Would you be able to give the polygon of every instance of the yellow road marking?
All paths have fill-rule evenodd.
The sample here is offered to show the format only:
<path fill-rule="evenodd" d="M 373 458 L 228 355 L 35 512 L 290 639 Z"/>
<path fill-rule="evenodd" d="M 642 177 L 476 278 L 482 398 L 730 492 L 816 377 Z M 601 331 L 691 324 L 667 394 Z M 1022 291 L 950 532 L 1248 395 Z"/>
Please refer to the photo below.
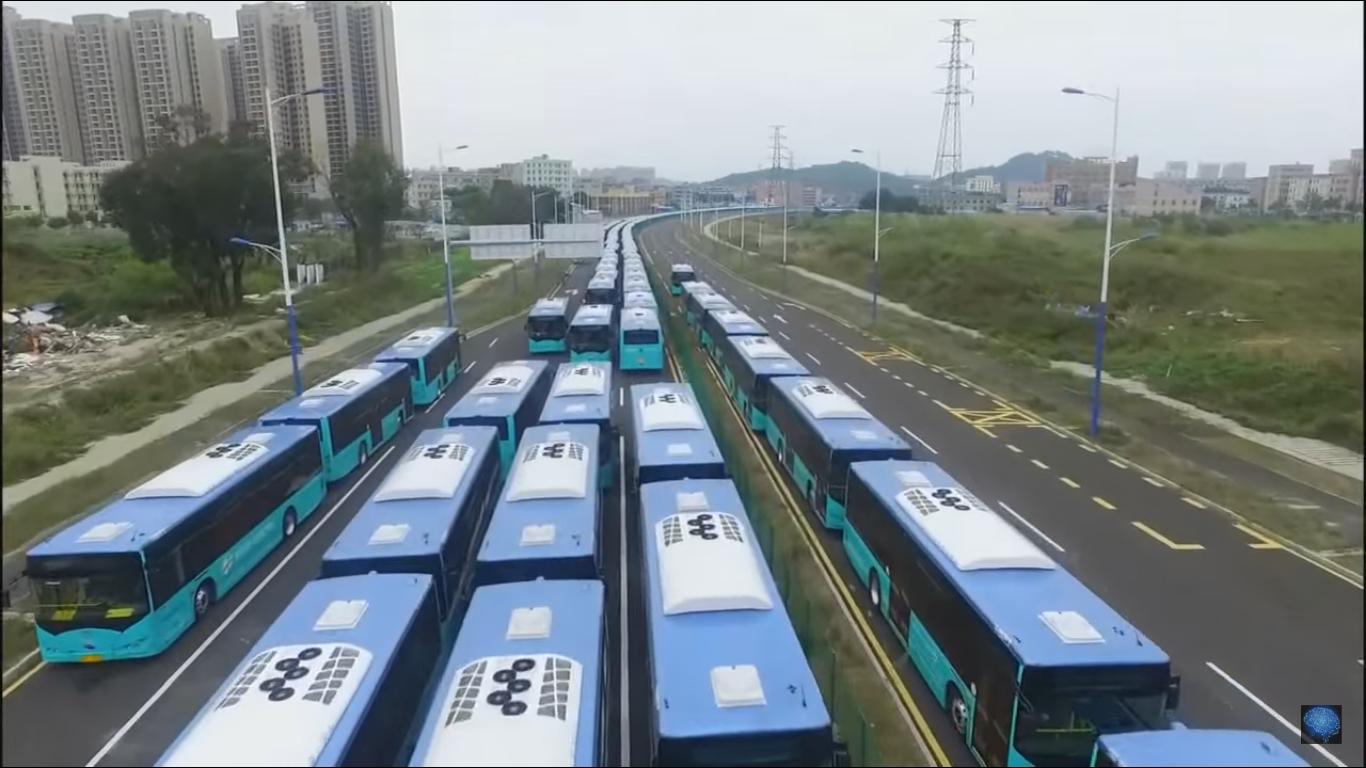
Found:
<path fill-rule="evenodd" d="M 1144 532 L 1161 543 L 1174 550 L 1181 551 L 1187 551 L 1204 550 L 1203 545 L 1197 544 L 1179 544 L 1166 537 L 1140 521 L 1132 521 L 1133 526 Z"/>
<path fill-rule="evenodd" d="M 1191 506 L 1200 509 L 1205 509 L 1208 507 L 1203 503 L 1190 497 L 1182 496 L 1180 500 Z"/>
<path fill-rule="evenodd" d="M 1144 475 L 1143 479 L 1146 482 L 1155 487 L 1161 488 L 1165 487 L 1162 482 L 1152 477 Z"/>
<path fill-rule="evenodd" d="M 1128 465 L 1118 460 L 1112 458 L 1107 461 L 1113 465 L 1121 469 L 1127 469 Z"/>
<path fill-rule="evenodd" d="M 1249 543 L 1248 546 L 1254 549 L 1263 550 L 1284 549 L 1283 545 L 1273 540 L 1252 528 L 1243 524 L 1235 523 L 1234 527 L 1251 537 L 1257 540 L 1255 543 Z"/>
<path fill-rule="evenodd" d="M 1115 506 L 1102 497 L 1097 496 L 1093 496 L 1092 499 L 1098 505 L 1104 508 L 1112 511 L 1117 510 Z"/>
<path fill-rule="evenodd" d="M 1072 488 L 1076 489 L 1081 488 L 1079 484 L 1067 477 L 1064 476 L 1059 478 L 1062 482 Z"/>
<path fill-rule="evenodd" d="M 1084 442 L 1079 442 L 1078 446 L 1087 451 L 1093 453 L 1097 453 L 1097 449 Z"/>
<path fill-rule="evenodd" d="M 856 350 L 852 350 L 864 360 L 871 364 L 875 364 L 881 361 L 912 361 L 915 359 L 905 352 L 895 348 L 884 350 L 864 351 Z"/>
<path fill-rule="evenodd" d="M 1049 469 L 1049 466 L 1043 462 L 1037 459 L 1031 459 L 1031 463 L 1032 463 L 1038 467 L 1045 470 Z"/>
<path fill-rule="evenodd" d="M 23 675 L 8 687 L 0 694 L 0 698 L 6 698 L 14 691 L 20 687 L 39 671 L 47 666 L 46 662 L 42 661 L 31 670 Z"/>
<path fill-rule="evenodd" d="M 1012 444 L 1005 444 L 1009 449 L 1016 453 L 1022 453 L 1021 449 Z"/>
<path fill-rule="evenodd" d="M 952 413 L 953 409 L 950 408 L 942 402 L 937 399 L 931 399 L 934 403 L 943 409 Z"/>
<path fill-rule="evenodd" d="M 960 419 L 972 425 L 988 426 L 992 427 L 1003 426 L 1015 426 L 1036 427 L 1041 426 L 1037 420 L 1013 408 L 1000 408 L 988 410 L 962 409 L 949 409 L 951 413 Z"/>

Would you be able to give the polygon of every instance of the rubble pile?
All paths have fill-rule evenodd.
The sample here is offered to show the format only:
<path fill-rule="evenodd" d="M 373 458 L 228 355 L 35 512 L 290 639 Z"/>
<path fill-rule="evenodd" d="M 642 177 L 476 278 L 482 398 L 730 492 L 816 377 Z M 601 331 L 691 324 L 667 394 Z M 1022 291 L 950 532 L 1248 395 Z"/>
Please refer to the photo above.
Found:
<path fill-rule="evenodd" d="M 119 325 L 104 327 L 90 325 L 72 329 L 56 321 L 61 314 L 61 305 L 53 303 L 44 303 L 26 307 L 8 309 L 3 312 L 3 370 L 7 374 L 38 368 L 79 355 L 102 352 L 118 344 L 149 335 L 150 331 L 148 326 L 132 322 L 126 315 L 119 316 Z"/>

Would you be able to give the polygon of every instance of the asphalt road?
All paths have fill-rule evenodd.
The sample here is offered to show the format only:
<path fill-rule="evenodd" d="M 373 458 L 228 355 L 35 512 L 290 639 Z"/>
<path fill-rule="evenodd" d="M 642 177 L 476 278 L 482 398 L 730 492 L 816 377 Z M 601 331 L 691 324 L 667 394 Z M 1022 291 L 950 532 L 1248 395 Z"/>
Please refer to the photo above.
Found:
<path fill-rule="evenodd" d="M 276 551 L 166 653 L 153 659 L 92 666 L 44 666 L 8 691 L 3 702 L 3 764 L 7 766 L 152 765 L 299 590 L 316 575 L 322 554 L 386 475 L 419 431 L 439 426 L 445 411 L 496 361 L 527 356 L 522 318 L 519 314 L 468 339 L 462 348 L 463 373 L 443 397 L 409 422 L 391 444 L 380 451 L 367 466 L 331 490 L 323 504 L 289 544 Z M 648 708 L 648 689 L 644 684 L 630 685 L 628 679 L 645 680 L 643 613 L 635 594 L 625 602 L 631 619 L 622 625 L 621 574 L 632 572 L 641 561 L 635 528 L 628 529 L 626 559 L 622 559 L 622 520 L 638 520 L 635 493 L 622 497 L 624 471 L 603 499 L 604 573 L 608 599 L 609 655 L 613 672 L 606 721 L 611 729 L 612 763 L 617 765 L 622 748 L 640 756 L 648 753 L 647 716 Z M 591 264 L 576 267 L 563 286 L 577 298 L 592 272 Z M 615 388 L 620 392 L 637 383 L 670 378 L 665 374 L 616 374 Z M 620 393 L 614 417 L 622 434 L 629 433 L 629 402 Z"/>
<path fill-rule="evenodd" d="M 1184 683 L 1179 718 L 1193 727 L 1237 727 L 1270 731 L 1316 765 L 1363 765 L 1362 590 L 1357 585 L 1248 530 L 1164 481 L 1061 430 L 1040 423 L 979 387 L 827 316 L 750 287 L 683 242 L 681 224 L 671 220 L 644 230 L 644 250 L 664 268 L 669 261 L 689 261 L 703 278 L 760 322 L 812 371 L 841 385 L 887 425 L 902 432 L 920 457 L 938 462 L 1169 652 Z M 1342 704 L 1345 725 L 1342 745 L 1318 749 L 1299 745 L 1297 725 L 1303 704 Z M 944 715 L 929 711 L 930 720 L 946 721 Z M 937 707 L 922 696 L 923 710 Z"/>

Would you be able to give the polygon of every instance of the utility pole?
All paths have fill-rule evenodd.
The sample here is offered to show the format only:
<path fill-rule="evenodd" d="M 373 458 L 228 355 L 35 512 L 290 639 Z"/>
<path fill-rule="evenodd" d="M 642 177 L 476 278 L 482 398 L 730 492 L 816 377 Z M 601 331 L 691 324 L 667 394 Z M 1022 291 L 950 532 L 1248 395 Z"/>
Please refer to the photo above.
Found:
<path fill-rule="evenodd" d="M 959 188 L 962 169 L 961 104 L 963 96 L 971 96 L 972 91 L 963 86 L 962 77 L 964 70 L 973 71 L 972 65 L 963 62 L 962 47 L 966 43 L 975 54 L 974 42 L 962 34 L 962 26 L 974 20 L 962 18 L 940 19 L 952 27 L 951 35 L 939 41 L 950 45 L 949 59 L 938 67 L 947 71 L 946 86 L 934 93 L 945 95 L 932 182 L 939 185 L 941 194 L 951 195 Z M 942 180 L 945 175 L 949 176 L 948 190 L 943 189 Z"/>
<path fill-rule="evenodd" d="M 774 196 L 777 183 L 782 174 L 783 148 L 783 142 L 785 138 L 781 130 L 786 126 L 779 124 L 771 125 L 772 133 L 769 179 L 766 201 L 767 205 L 773 205 L 775 201 Z"/>

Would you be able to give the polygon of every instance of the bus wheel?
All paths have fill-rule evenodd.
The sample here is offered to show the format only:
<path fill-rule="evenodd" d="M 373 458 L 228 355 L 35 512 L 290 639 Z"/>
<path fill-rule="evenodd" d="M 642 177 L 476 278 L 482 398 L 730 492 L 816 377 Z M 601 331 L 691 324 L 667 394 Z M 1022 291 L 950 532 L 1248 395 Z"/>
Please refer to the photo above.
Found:
<path fill-rule="evenodd" d="M 196 621 L 204 616 L 214 601 L 215 597 L 215 588 L 212 581 L 205 579 L 197 588 L 193 596 L 193 608 Z"/>
<path fill-rule="evenodd" d="M 948 709 L 954 729 L 961 736 L 965 736 L 968 723 L 968 709 L 956 686 L 950 683 L 947 697 Z"/>
<path fill-rule="evenodd" d="M 288 509 L 284 515 L 282 525 L 282 532 L 285 539 L 290 538 L 295 532 L 297 528 L 297 518 L 293 509 Z"/>
<path fill-rule="evenodd" d="M 875 571 L 870 570 L 868 579 L 870 600 L 875 609 L 880 609 L 881 593 L 879 578 Z"/>

